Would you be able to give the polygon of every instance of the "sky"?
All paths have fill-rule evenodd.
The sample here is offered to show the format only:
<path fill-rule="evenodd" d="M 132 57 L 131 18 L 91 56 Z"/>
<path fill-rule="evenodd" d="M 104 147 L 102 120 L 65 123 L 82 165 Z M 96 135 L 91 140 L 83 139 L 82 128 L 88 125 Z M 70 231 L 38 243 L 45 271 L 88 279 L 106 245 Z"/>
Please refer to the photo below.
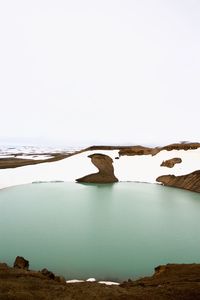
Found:
<path fill-rule="evenodd" d="M 199 119 L 200 111 L 200 0 L 17 0 L 0 0 L 0 105 L 1 109 L 0 126 L 0 142 L 9 141 L 20 141 L 42 144 L 47 143 L 68 145 L 119 144 L 160 144 L 177 141 L 200 141 Z"/>

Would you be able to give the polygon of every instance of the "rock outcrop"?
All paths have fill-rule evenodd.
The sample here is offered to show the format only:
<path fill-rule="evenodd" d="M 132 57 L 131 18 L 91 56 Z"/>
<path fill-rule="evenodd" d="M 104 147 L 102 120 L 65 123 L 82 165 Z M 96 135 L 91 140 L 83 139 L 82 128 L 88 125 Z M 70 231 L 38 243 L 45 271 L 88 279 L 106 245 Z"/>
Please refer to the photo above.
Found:
<path fill-rule="evenodd" d="M 171 175 L 164 175 L 157 178 L 156 181 L 161 183 L 164 185 L 169 186 L 186 189 L 191 191 L 198 192 L 200 193 L 200 169 L 189 174 L 179 176 Z"/>
<path fill-rule="evenodd" d="M 28 270 L 29 266 L 29 261 L 23 258 L 24 257 L 17 256 L 14 263 L 14 268 L 22 269 L 27 270 Z"/>
<path fill-rule="evenodd" d="M 200 148 L 200 143 L 196 142 L 192 143 L 188 142 L 182 142 L 180 143 L 175 143 L 164 146 L 159 148 L 161 150 L 159 151 L 164 150 L 170 151 L 175 150 L 183 150 L 185 151 L 190 150 L 195 150 L 199 148 Z"/>
<path fill-rule="evenodd" d="M 171 144 L 161 147 L 154 147 L 156 148 L 145 147 L 140 145 L 129 147 L 125 147 L 120 149 L 119 152 L 119 156 L 128 155 L 126 156 L 143 155 L 151 155 L 153 156 L 164 150 L 168 151 L 177 150 L 186 150 L 184 151 L 191 150 L 195 150 L 199 148 L 200 148 L 200 143 L 173 143 L 175 144 Z"/>
<path fill-rule="evenodd" d="M 137 146 L 133 146 L 128 148 L 120 149 L 119 152 L 119 156 L 124 156 L 124 155 L 128 156 L 143 155 L 152 155 L 152 156 L 157 154 L 160 151 L 159 148 L 151 148 L 138 145 Z"/>
<path fill-rule="evenodd" d="M 100 154 L 96 153 L 98 154 L 94 154 L 87 156 L 90 158 L 91 158 L 92 163 L 99 169 L 99 172 L 88 175 L 78 179 L 76 179 L 77 182 L 92 183 L 113 183 L 118 181 L 114 174 L 113 161 L 108 155 Z"/>
<path fill-rule="evenodd" d="M 182 159 L 180 158 L 171 158 L 173 159 L 166 160 L 162 162 L 160 166 L 168 167 L 169 168 L 173 168 L 175 164 L 178 164 L 182 162 Z"/>

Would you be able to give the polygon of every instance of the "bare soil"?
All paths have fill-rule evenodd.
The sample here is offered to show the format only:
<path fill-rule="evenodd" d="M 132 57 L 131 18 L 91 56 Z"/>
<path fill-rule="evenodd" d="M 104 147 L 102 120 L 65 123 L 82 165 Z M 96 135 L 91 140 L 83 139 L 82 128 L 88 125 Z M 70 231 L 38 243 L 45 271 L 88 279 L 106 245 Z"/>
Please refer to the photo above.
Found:
<path fill-rule="evenodd" d="M 67 284 L 63 281 L 49 278 L 40 272 L 26 270 L 7 267 L 5 264 L 0 264 L 0 299 L 3 300 L 54 300 L 60 299 L 67 300 L 99 300 L 172 300 L 196 300 L 200 299 L 200 264 L 170 264 L 157 267 L 154 276 L 142 278 L 138 280 L 125 282 L 117 286 L 109 286 L 102 284 L 90 282 Z"/>

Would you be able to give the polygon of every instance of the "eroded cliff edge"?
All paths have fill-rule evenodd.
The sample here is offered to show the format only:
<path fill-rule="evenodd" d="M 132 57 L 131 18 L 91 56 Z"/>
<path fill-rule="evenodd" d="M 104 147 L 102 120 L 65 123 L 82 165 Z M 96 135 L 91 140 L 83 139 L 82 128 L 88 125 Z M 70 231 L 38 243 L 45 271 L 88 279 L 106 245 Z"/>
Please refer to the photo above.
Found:
<path fill-rule="evenodd" d="M 183 175 L 182 176 L 168 175 L 159 176 L 156 180 L 156 181 L 161 183 L 166 186 L 168 186 L 186 189 L 192 191 L 200 193 L 200 169 L 189 174 Z"/>
<path fill-rule="evenodd" d="M 118 180 L 114 174 L 114 171 L 113 162 L 112 158 L 107 155 L 101 154 L 96 153 L 96 154 L 89 155 L 88 157 L 91 158 L 92 163 L 98 168 L 99 172 L 87 175 L 81 178 L 75 180 L 78 182 L 93 183 L 111 183 L 118 182 Z"/>

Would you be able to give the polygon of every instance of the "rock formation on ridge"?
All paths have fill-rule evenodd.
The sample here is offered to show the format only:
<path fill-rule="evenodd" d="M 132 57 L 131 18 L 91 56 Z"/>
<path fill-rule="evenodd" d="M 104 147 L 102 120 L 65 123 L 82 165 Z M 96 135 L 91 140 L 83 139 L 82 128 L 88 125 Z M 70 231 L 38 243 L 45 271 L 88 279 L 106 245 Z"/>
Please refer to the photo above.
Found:
<path fill-rule="evenodd" d="M 195 150 L 199 148 L 200 148 L 200 143 L 173 143 L 175 144 L 171 144 L 161 147 L 156 147 L 154 148 L 146 147 L 139 145 L 134 146 L 124 147 L 119 150 L 119 156 L 128 155 L 126 156 L 143 155 L 151 155 L 153 156 L 164 150 L 168 151 L 177 150 L 183 150 L 187 151 L 188 150 Z"/>

